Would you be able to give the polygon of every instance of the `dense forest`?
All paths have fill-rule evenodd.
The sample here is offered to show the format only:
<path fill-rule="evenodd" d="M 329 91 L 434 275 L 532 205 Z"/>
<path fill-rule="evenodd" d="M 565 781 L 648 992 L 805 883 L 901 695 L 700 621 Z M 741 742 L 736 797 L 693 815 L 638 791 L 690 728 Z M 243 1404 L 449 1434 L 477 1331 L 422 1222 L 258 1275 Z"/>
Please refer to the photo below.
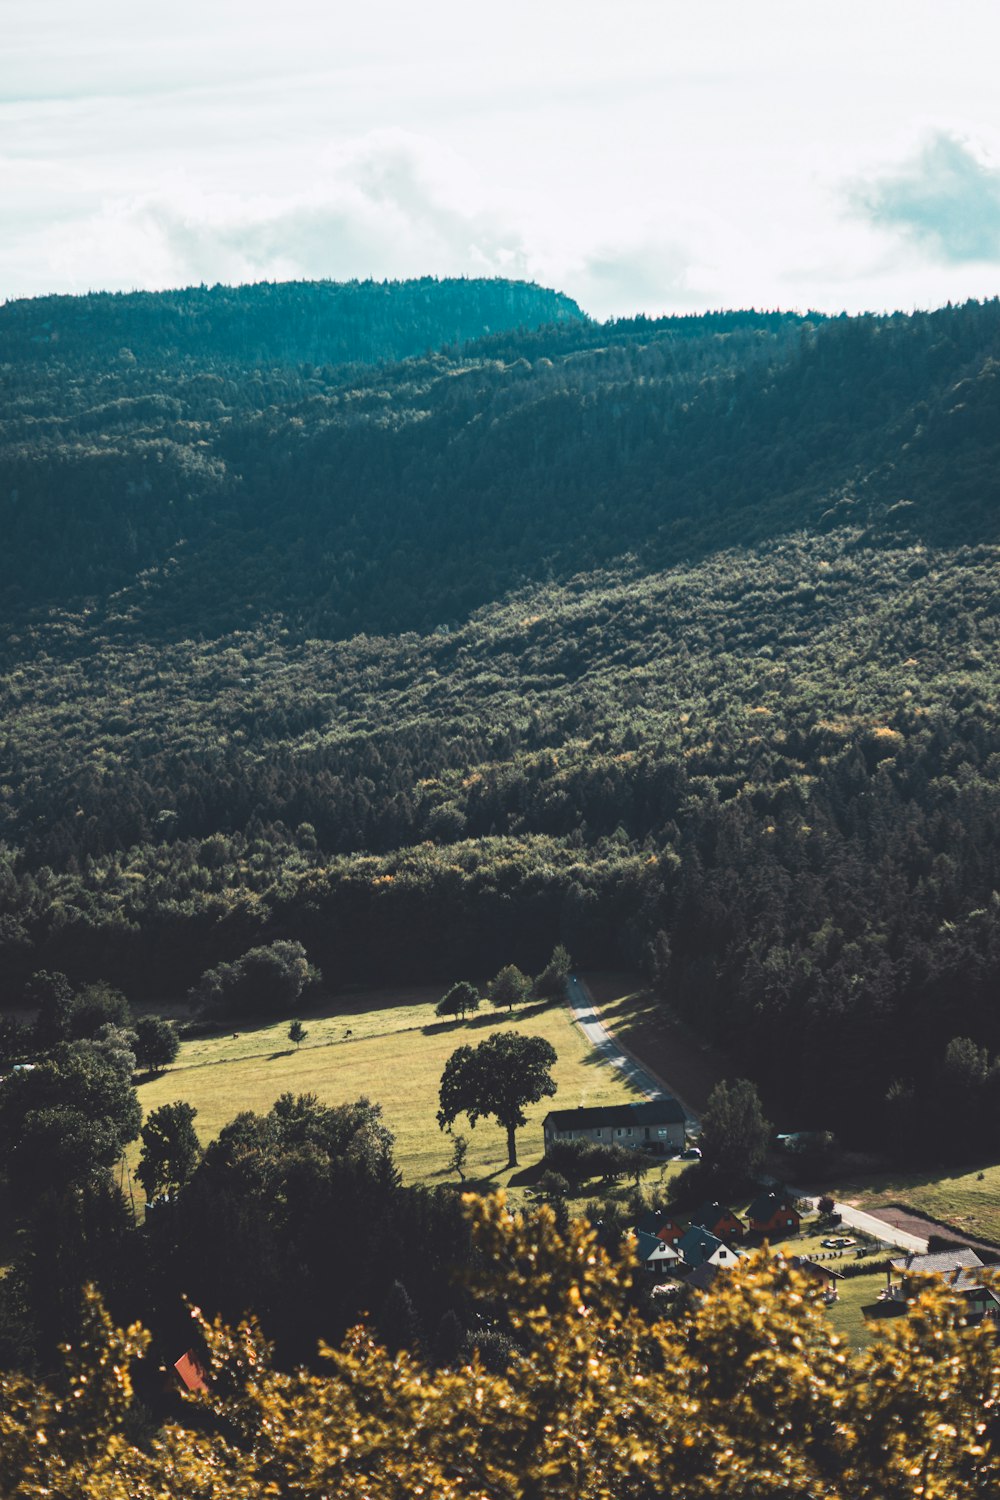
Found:
<path fill-rule="evenodd" d="M 301 941 L 332 987 L 397 978 L 446 981 L 513 961 L 535 972 L 561 939 L 579 964 L 638 966 L 761 1085 L 771 1117 L 791 1127 L 830 1126 L 853 1138 L 936 1093 L 952 1038 L 1000 1051 L 1000 721 L 998 717 L 1000 402 L 1000 302 L 888 317 L 826 318 L 750 311 L 596 324 L 558 295 L 504 282 L 307 284 L 10 303 L 0 309 L 0 486 L 3 730 L 0 739 L 0 948 L 7 1005 L 24 1005 L 38 969 L 119 986 L 135 1001 L 178 998 L 212 965 L 279 938 Z"/>

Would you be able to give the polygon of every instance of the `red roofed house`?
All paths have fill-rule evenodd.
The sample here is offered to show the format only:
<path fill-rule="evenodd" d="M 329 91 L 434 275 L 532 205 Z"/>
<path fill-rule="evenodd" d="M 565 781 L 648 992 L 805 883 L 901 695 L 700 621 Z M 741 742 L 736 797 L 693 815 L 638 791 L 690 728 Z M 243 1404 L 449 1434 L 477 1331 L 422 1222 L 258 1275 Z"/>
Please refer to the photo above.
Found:
<path fill-rule="evenodd" d="M 182 1383 L 191 1392 L 208 1391 L 208 1386 L 204 1371 L 193 1350 L 189 1350 L 176 1361 L 173 1367 Z"/>
<path fill-rule="evenodd" d="M 753 1232 L 773 1238 L 788 1236 L 797 1232 L 802 1221 L 788 1193 L 771 1191 L 759 1195 L 750 1205 L 748 1212 L 749 1227 Z"/>
<path fill-rule="evenodd" d="M 719 1238 L 727 1242 L 743 1239 L 745 1232 L 745 1227 L 740 1219 L 727 1207 L 717 1201 L 703 1203 L 691 1216 L 691 1224 L 708 1229 Z"/>

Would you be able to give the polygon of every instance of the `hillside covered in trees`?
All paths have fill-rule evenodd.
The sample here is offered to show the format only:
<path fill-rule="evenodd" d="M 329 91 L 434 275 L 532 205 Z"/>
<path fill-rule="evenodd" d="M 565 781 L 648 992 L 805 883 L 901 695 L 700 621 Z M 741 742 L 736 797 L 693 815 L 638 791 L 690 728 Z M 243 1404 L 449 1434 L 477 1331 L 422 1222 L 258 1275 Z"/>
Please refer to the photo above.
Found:
<path fill-rule="evenodd" d="M 299 939 L 331 983 L 454 978 L 514 961 L 537 970 L 560 938 L 580 964 L 638 965 L 761 1084 L 773 1119 L 834 1127 L 855 1136 L 893 1116 L 902 1139 L 923 1098 L 940 1097 L 946 1045 L 958 1035 L 976 1042 L 975 1088 L 991 1098 L 1000 1043 L 1000 731 L 999 708 L 1000 303 L 907 316 L 836 319 L 750 312 L 595 324 L 558 295 L 508 283 L 427 283 L 302 285 L 18 302 L 0 308 L 0 486 L 3 734 L 0 740 L 0 942 L 9 1004 L 41 967 L 120 985 L 136 1001 L 182 995 L 207 967 L 275 939 Z"/>

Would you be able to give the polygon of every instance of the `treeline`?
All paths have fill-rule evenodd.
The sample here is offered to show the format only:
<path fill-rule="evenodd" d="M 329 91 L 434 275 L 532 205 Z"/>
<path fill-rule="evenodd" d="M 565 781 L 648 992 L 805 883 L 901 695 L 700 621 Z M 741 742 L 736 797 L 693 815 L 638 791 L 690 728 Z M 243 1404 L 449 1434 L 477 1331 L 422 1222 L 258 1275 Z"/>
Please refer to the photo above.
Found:
<path fill-rule="evenodd" d="M 321 281 L 202 286 L 159 292 L 104 293 L 11 300 L 0 306 L 0 361 L 52 371 L 144 363 L 157 372 L 178 366 L 329 365 L 372 364 L 415 357 L 450 344 L 462 344 L 500 330 L 535 327 L 561 321 L 583 321 L 583 314 L 570 297 L 532 284 L 493 278 L 423 278 L 406 281 Z"/>

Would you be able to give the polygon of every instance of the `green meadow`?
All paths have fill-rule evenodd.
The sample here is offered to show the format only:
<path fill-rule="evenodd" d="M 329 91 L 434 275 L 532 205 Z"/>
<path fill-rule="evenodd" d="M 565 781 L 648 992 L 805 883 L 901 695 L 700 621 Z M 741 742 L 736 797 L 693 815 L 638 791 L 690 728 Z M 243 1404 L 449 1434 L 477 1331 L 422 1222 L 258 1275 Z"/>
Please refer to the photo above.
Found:
<path fill-rule="evenodd" d="M 365 1096 L 381 1104 L 386 1121 L 396 1138 L 396 1157 L 406 1181 L 432 1183 L 457 1178 L 449 1171 L 450 1139 L 437 1125 L 438 1089 L 443 1068 L 453 1050 L 464 1043 L 474 1045 L 495 1030 L 509 1029 L 546 1038 L 556 1050 L 556 1095 L 527 1110 L 527 1125 L 517 1134 L 520 1169 L 536 1164 L 543 1153 L 542 1121 L 549 1109 L 615 1103 L 638 1097 L 618 1074 L 599 1060 L 563 1004 L 529 1005 L 507 1014 L 486 1006 L 465 1021 L 438 1019 L 433 1012 L 440 988 L 371 991 L 342 997 L 336 1009 L 301 1017 L 309 1035 L 297 1050 L 287 1037 L 289 1019 L 266 1026 L 234 1024 L 223 1034 L 183 1041 L 177 1062 L 160 1077 L 138 1088 L 145 1113 L 168 1101 L 185 1100 L 198 1110 L 196 1126 L 204 1144 L 243 1109 L 265 1113 L 282 1093 L 314 1093 L 325 1103 L 338 1104 Z M 471 1130 L 462 1116 L 454 1127 L 470 1141 L 465 1176 L 483 1189 L 507 1185 L 513 1173 L 506 1167 L 506 1135 L 492 1119 L 483 1119 Z"/>
<path fill-rule="evenodd" d="M 941 1221 L 968 1235 L 979 1236 L 1000 1246 L 1000 1164 L 985 1163 L 938 1169 L 933 1173 L 886 1173 L 837 1186 L 837 1196 L 868 1211 L 894 1204 L 902 1204 Z"/>

